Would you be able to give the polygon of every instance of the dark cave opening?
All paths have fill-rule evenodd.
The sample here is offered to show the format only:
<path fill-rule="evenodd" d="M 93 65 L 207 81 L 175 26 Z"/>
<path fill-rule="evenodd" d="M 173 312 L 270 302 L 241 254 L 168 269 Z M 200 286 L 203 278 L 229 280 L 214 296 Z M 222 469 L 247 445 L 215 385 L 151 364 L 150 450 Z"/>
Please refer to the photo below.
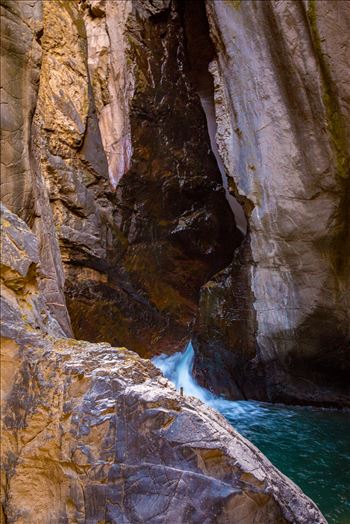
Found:
<path fill-rule="evenodd" d="M 256 323 L 255 312 L 252 306 L 253 300 L 249 279 L 248 262 L 250 258 L 250 249 L 247 218 L 243 207 L 231 191 L 229 183 L 232 179 L 226 171 L 216 143 L 217 124 L 215 110 L 215 91 L 214 80 L 210 70 L 210 65 L 216 58 L 216 51 L 211 39 L 205 4 L 204 0 L 195 0 L 188 2 L 180 3 L 180 7 L 185 35 L 186 52 L 189 65 L 189 78 L 194 89 L 200 100 L 202 109 L 205 115 L 211 150 L 220 173 L 225 196 L 235 220 L 236 226 L 242 235 L 241 242 L 236 248 L 231 261 L 208 279 L 201 289 L 198 304 L 198 311 L 192 337 L 195 355 L 194 374 L 201 385 L 230 398 L 243 399 L 257 389 L 262 397 L 264 379 L 260 369 L 251 369 L 251 363 L 256 355 L 255 329 Z M 252 375 L 256 376 L 254 385 L 248 384 Z"/>

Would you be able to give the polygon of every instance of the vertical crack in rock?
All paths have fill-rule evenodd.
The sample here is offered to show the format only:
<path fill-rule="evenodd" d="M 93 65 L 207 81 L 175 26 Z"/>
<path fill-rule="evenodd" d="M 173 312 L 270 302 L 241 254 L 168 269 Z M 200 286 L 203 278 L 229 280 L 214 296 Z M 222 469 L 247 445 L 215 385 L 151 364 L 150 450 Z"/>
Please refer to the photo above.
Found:
<path fill-rule="evenodd" d="M 261 390 L 259 394 L 263 395 L 263 377 L 261 372 L 252 361 L 256 355 L 255 332 L 255 314 L 252 305 L 253 297 L 250 286 L 249 265 L 249 237 L 247 237 L 236 251 L 232 260 L 201 288 L 198 313 L 195 327 L 194 346 L 196 351 L 195 372 L 198 380 L 204 385 L 218 392 L 234 398 L 244 398 L 252 392 L 249 383 L 249 373 L 254 373 L 256 377 L 254 391 Z M 216 52 L 209 33 L 209 28 L 204 1 L 194 1 L 183 4 L 182 13 L 186 37 L 186 45 L 190 67 L 190 79 L 200 99 L 206 118 L 211 147 L 221 174 L 227 200 L 234 215 L 237 225 L 243 234 L 247 234 L 247 221 L 246 216 L 247 202 L 242 206 L 232 193 L 226 171 L 216 143 L 216 135 L 217 129 L 214 96 L 217 96 L 214 83 L 215 74 Z M 243 204 L 244 199 L 235 192 Z M 230 243 L 231 239 L 226 237 L 225 242 Z"/>
<path fill-rule="evenodd" d="M 128 55 L 127 59 L 134 79 L 129 111 L 132 153 L 130 168 L 120 179 L 116 189 L 116 201 L 113 216 L 123 242 L 122 248 L 107 257 L 107 279 L 81 291 L 73 280 L 69 278 L 68 302 L 76 335 L 95 341 L 107 340 L 115 344 L 122 344 L 144 355 L 181 350 L 190 336 L 197 309 L 200 288 L 210 277 L 229 263 L 242 235 L 237 229 L 223 190 L 221 176 L 211 150 L 205 117 L 199 98 L 191 82 L 185 39 L 181 2 L 166 1 L 155 4 L 147 2 L 134 2 L 127 21 Z M 106 128 L 100 126 L 104 144 Z"/>
<path fill-rule="evenodd" d="M 207 19 L 204 0 L 197 0 L 196 1 L 184 3 L 182 14 L 184 22 L 186 41 L 186 47 L 189 59 L 190 69 L 190 78 L 195 90 L 200 98 L 203 109 L 205 113 L 211 148 L 214 155 L 221 175 L 226 197 L 232 211 L 234 215 L 237 226 L 245 236 L 247 232 L 247 220 L 243 208 L 234 196 L 231 194 L 224 165 L 217 147 L 216 138 L 216 134 L 217 128 L 216 121 L 214 97 L 214 84 L 213 77 L 210 71 L 210 66 L 215 57 L 215 49 L 209 34 L 209 27 Z"/>

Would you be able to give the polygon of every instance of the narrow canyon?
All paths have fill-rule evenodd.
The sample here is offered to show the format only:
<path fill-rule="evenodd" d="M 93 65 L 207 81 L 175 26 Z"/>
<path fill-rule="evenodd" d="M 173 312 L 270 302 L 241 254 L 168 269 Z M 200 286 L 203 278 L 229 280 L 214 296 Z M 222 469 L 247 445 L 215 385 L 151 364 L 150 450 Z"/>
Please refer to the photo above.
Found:
<path fill-rule="evenodd" d="M 169 524 L 214 523 L 327 523 L 317 506 L 221 415 L 197 399 L 177 391 L 150 361 L 180 363 L 178 354 L 191 347 L 191 371 L 196 388 L 224 401 L 246 401 L 339 409 L 350 408 L 350 14 L 348 0 L 1 0 L 1 290 L 2 522 L 7 523 Z"/>

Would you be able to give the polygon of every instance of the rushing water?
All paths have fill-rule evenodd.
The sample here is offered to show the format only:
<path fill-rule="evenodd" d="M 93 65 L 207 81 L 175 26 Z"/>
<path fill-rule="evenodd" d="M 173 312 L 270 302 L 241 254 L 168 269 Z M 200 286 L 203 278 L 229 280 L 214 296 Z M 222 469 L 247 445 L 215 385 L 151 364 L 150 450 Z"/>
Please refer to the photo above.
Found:
<path fill-rule="evenodd" d="M 177 388 L 183 387 L 184 392 L 200 399 L 222 413 L 234 428 L 256 445 L 277 467 L 297 484 L 312 499 L 316 502 L 330 524 L 350 524 L 350 412 L 345 412 L 307 407 L 295 407 L 250 401 L 229 401 L 214 395 L 197 384 L 192 375 L 194 352 L 190 342 L 185 351 L 170 356 L 164 355 L 154 358 L 153 362 Z"/>

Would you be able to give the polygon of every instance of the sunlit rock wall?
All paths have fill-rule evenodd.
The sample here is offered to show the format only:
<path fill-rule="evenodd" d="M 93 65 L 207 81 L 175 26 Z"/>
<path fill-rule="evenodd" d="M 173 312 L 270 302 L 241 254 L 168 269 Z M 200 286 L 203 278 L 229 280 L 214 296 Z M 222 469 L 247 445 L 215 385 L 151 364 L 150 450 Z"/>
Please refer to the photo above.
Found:
<path fill-rule="evenodd" d="M 129 115 L 129 105 L 133 92 L 134 81 L 132 68 L 127 56 L 127 49 L 128 45 L 126 27 L 127 21 L 132 9 L 132 1 L 112 2 L 107 3 L 101 0 L 87 0 L 85 4 L 84 17 L 87 39 L 87 53 L 88 67 L 103 145 L 107 157 L 109 177 L 114 189 L 120 179 L 129 168 L 132 150 Z"/>
<path fill-rule="evenodd" d="M 1 198 L 11 211 L 17 213 L 38 232 L 40 239 L 40 250 L 42 261 L 42 274 L 39 285 L 47 300 L 52 316 L 58 320 L 63 333 L 71 334 L 70 320 L 66 309 L 64 293 L 64 276 L 57 239 L 55 233 L 54 220 L 39 162 L 40 152 L 35 113 L 38 93 L 38 86 L 42 70 L 41 64 L 42 48 L 40 44 L 43 33 L 43 17 L 41 1 L 28 1 L 18 2 L 10 0 L 1 3 L 1 34 L 2 40 L 1 80 L 2 90 L 1 124 L 2 130 L 1 153 Z M 49 84 L 46 89 L 51 90 Z"/>

